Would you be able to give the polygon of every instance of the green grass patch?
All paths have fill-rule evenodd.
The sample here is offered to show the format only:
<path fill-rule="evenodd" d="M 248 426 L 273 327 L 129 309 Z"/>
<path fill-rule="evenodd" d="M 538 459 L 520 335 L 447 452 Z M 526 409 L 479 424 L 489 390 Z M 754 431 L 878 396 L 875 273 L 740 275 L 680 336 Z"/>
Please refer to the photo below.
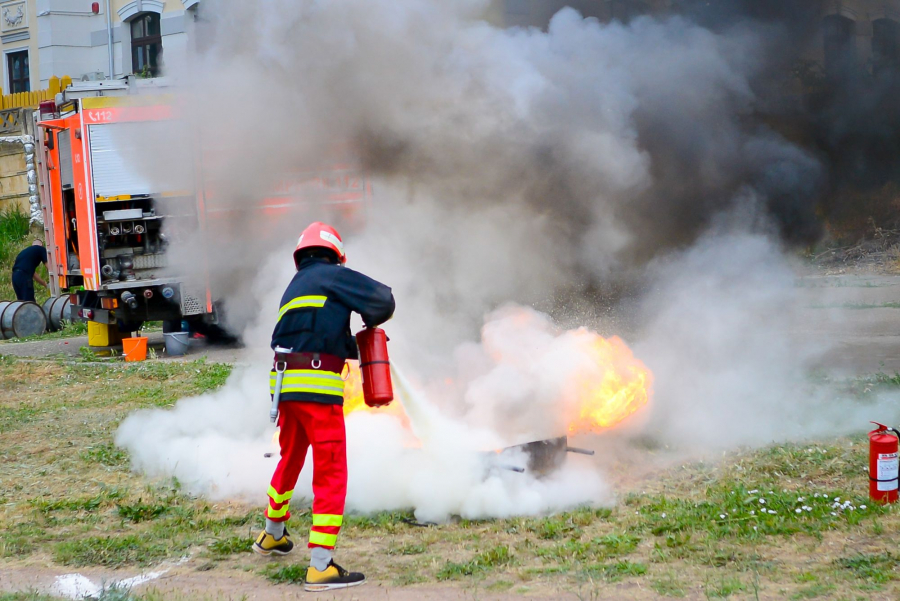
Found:
<path fill-rule="evenodd" d="M 208 545 L 208 548 L 211 553 L 218 556 L 228 556 L 237 554 L 250 552 L 253 540 L 246 536 L 231 536 L 229 537 L 219 538 Z"/>
<path fill-rule="evenodd" d="M 287 566 L 274 567 L 266 571 L 266 577 L 271 581 L 280 584 L 284 583 L 297 584 L 304 584 L 308 566 L 297 564 L 285 565 Z"/>
<path fill-rule="evenodd" d="M 583 574 L 592 578 L 599 577 L 610 582 L 616 582 L 628 577 L 636 577 L 645 575 L 648 571 L 648 567 L 645 563 L 633 562 L 625 560 L 613 563 L 592 565 L 583 570 Z"/>
<path fill-rule="evenodd" d="M 836 563 L 839 567 L 849 571 L 857 578 L 876 584 L 882 584 L 898 578 L 898 570 L 900 570 L 900 557 L 889 552 L 877 554 L 861 554 L 850 557 L 838 559 Z"/>
<path fill-rule="evenodd" d="M 125 450 L 117 448 L 112 442 L 104 442 L 86 448 L 80 455 L 83 460 L 89 463 L 98 463 L 107 467 L 121 468 L 127 466 L 129 461 L 129 455 Z"/>
<path fill-rule="evenodd" d="M 437 572 L 436 577 L 440 581 L 450 580 L 473 576 L 481 575 L 499 567 L 510 565 L 513 561 L 513 557 L 508 546 L 504 545 L 499 545 L 478 555 L 468 562 L 457 563 L 449 562 Z"/>
<path fill-rule="evenodd" d="M 41 528 L 32 522 L 20 522 L 8 526 L 0 531 L 0 557 L 12 557 L 19 558 L 31 554 L 45 535 L 45 531 Z"/>
<path fill-rule="evenodd" d="M 416 555 L 425 553 L 427 549 L 427 545 L 420 543 L 410 543 L 402 545 L 389 547 L 387 551 L 389 555 Z"/>
<path fill-rule="evenodd" d="M 826 598 L 831 598 L 836 588 L 833 584 L 826 583 L 824 584 L 814 584 L 800 589 L 792 594 L 790 598 L 795 601 L 807 599 Z"/>
<path fill-rule="evenodd" d="M 56 563 L 76 567 L 93 566 L 116 567 L 131 565 L 149 565 L 178 554 L 181 548 L 174 548 L 165 541 L 154 540 L 144 535 L 125 535 L 121 536 L 94 536 L 81 539 L 61 542 L 53 546 L 53 558 Z"/>
<path fill-rule="evenodd" d="M 707 583 L 705 589 L 705 593 L 708 598 L 727 598 L 738 593 L 745 591 L 747 587 L 741 580 L 735 577 L 723 577 L 723 578 L 713 581 Z"/>
<path fill-rule="evenodd" d="M 656 593 L 662 596 L 669 597 L 684 597 L 687 592 L 687 586 L 672 573 L 668 573 L 651 581 L 651 586 Z"/>
<path fill-rule="evenodd" d="M 41 498 L 31 500 L 30 503 L 40 512 L 47 516 L 55 512 L 91 513 L 102 507 L 111 505 L 124 496 L 126 491 L 116 488 L 105 488 L 98 493 L 89 497 L 58 498 L 51 500 Z"/>
<path fill-rule="evenodd" d="M 140 522 L 153 520 L 169 512 L 170 506 L 168 502 L 158 503 L 145 503 L 142 499 L 138 499 L 136 502 L 117 505 L 117 511 L 119 516 L 126 520 L 133 522 Z"/>
<path fill-rule="evenodd" d="M 0 601 L 58 601 L 59 598 L 32 591 L 30 592 L 0 593 Z"/>

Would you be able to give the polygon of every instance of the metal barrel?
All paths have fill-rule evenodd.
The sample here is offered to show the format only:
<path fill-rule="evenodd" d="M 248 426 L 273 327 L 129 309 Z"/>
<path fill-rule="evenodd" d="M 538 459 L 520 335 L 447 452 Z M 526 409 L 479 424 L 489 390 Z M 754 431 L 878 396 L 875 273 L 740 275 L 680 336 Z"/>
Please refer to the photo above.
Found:
<path fill-rule="evenodd" d="M 2 301 L 0 304 L 0 321 L 2 321 L 2 316 L 6 309 L 13 302 L 9 301 Z M 0 328 L 0 340 L 6 339 L 3 333 L 2 328 Z"/>
<path fill-rule="evenodd" d="M 0 332 L 4 339 L 20 338 L 44 334 L 47 327 L 47 319 L 43 309 L 34 302 L 26 301 L 16 301 L 14 302 L 0 303 Z"/>
<path fill-rule="evenodd" d="M 47 326 L 50 331 L 57 331 L 63 328 L 63 322 L 71 319 L 70 314 L 71 305 L 69 295 L 54 297 L 49 298 L 43 303 L 42 308 L 47 319 Z"/>

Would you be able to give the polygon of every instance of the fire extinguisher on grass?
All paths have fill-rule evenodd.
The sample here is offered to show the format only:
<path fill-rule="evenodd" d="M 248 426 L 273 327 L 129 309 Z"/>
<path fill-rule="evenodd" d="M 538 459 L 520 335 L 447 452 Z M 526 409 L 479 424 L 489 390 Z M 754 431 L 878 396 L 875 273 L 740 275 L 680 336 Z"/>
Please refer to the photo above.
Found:
<path fill-rule="evenodd" d="M 869 439 L 870 461 L 869 467 L 870 487 L 869 495 L 872 500 L 881 503 L 894 503 L 898 501 L 898 490 L 900 471 L 900 458 L 898 458 L 898 447 L 900 447 L 900 431 L 875 422 L 870 422 L 879 427 L 868 434 Z"/>
<path fill-rule="evenodd" d="M 387 344 L 388 339 L 384 330 L 377 328 L 367 328 L 356 334 L 357 344 L 359 348 L 360 364 L 359 364 L 362 381 L 364 400 L 368 407 L 379 407 L 388 405 L 393 399 L 393 392 Z"/>

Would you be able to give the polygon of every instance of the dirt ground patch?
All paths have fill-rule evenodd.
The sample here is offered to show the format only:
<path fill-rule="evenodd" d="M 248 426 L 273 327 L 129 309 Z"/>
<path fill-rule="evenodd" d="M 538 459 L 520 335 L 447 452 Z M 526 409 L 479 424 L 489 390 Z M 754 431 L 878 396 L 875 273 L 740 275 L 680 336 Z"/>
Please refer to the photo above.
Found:
<path fill-rule="evenodd" d="M 646 599 L 659 597 L 840 598 L 895 598 L 900 595 L 900 572 L 894 534 L 900 526 L 897 510 L 875 507 L 866 502 L 865 449 L 858 439 L 842 439 L 731 454 L 712 463 L 659 454 L 659 450 L 632 449 L 635 466 L 653 457 L 659 467 L 653 471 L 631 472 L 626 461 L 613 477 L 622 493 L 615 508 L 582 508 L 548 517 L 456 522 L 428 527 L 416 526 L 408 512 L 348 516 L 339 556 L 369 576 L 369 586 L 334 598 L 503 599 L 522 594 L 536 598 Z M 111 443 L 118 422 L 137 408 L 170 406 L 176 399 L 220 386 L 231 369 L 226 365 L 197 362 L 149 362 L 145 364 L 22 362 L 7 358 L 0 362 L 0 529 L 0 590 L 54 593 L 58 576 L 78 574 L 96 586 L 164 571 L 149 582 L 133 581 L 132 598 L 158 599 L 231 598 L 291 598 L 300 595 L 305 554 L 271 561 L 248 552 L 254 534 L 262 526 L 261 509 L 240 503 L 214 503 L 183 493 L 176 481 L 149 481 L 130 472 L 128 455 Z M 299 534 L 308 529 L 309 511 L 299 508 L 288 527 Z M 897 382 L 872 380 L 847 385 L 895 387 Z"/>

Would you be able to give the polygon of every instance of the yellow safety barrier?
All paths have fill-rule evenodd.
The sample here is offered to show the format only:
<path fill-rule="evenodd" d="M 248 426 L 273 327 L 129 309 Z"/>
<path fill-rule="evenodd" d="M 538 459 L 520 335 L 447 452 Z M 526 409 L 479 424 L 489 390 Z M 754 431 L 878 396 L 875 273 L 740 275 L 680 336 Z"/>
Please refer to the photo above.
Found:
<path fill-rule="evenodd" d="M 72 83 L 71 77 L 67 76 L 60 78 L 55 76 L 50 78 L 47 89 L 29 92 L 25 92 L 10 94 L 2 94 L 2 88 L 0 88 L 0 110 L 14 109 L 19 108 L 36 108 L 41 102 L 54 99 L 56 94 L 70 86 Z"/>

